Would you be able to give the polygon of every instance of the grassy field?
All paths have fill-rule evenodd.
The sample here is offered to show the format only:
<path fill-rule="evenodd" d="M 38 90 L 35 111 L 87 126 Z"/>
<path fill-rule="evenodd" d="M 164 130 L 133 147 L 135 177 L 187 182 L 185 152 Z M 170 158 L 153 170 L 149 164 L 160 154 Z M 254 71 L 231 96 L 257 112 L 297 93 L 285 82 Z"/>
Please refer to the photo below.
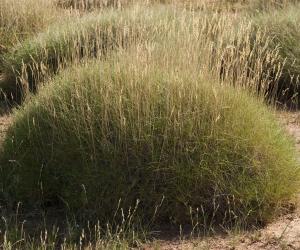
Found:
<path fill-rule="evenodd" d="M 300 183 L 299 158 L 292 139 L 275 117 L 275 109 L 294 110 L 299 108 L 300 49 L 298 42 L 300 35 L 300 2 L 295 0 L 251 1 L 193 1 L 150 0 L 146 1 L 97 0 L 0 0 L 0 95 L 1 105 L 11 121 L 0 146 L 0 202 L 2 219 L 0 223 L 0 247 L 6 249 L 122 249 L 141 248 L 145 242 L 152 242 L 163 235 L 179 232 L 178 237 L 201 236 L 222 230 L 246 230 L 264 226 L 295 208 Z"/>

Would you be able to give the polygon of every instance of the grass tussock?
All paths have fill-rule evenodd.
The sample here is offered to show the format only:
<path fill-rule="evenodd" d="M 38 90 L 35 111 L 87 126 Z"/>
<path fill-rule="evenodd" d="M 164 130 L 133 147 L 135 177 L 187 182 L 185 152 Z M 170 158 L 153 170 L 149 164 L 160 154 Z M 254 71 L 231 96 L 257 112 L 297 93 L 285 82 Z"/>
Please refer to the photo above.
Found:
<path fill-rule="evenodd" d="M 122 8 L 128 5 L 134 1 L 131 0 L 58 0 L 56 4 L 60 7 L 66 8 L 77 9 L 87 11 L 91 11 L 99 9 L 108 8 Z"/>
<path fill-rule="evenodd" d="M 296 5 L 286 9 L 263 15 L 264 14 L 257 16 L 254 20 L 255 26 L 266 31 L 271 38 L 269 45 L 270 49 L 278 48 L 278 64 L 282 65 L 282 69 L 279 78 L 279 89 L 277 94 L 277 98 L 279 101 L 288 100 L 295 106 L 299 106 L 299 93 L 300 87 L 299 83 L 300 71 L 300 52 L 298 44 L 300 37 L 299 27 L 300 12 Z"/>
<path fill-rule="evenodd" d="M 299 170 L 291 141 L 285 135 L 266 107 L 243 92 L 216 84 L 212 80 L 183 71 L 162 70 L 150 54 L 148 60 L 141 60 L 141 52 L 113 59 L 105 63 L 90 62 L 85 65 L 68 69 L 56 77 L 22 108 L 16 112 L 14 122 L 6 139 L 2 172 L 3 188 L 17 201 L 23 201 L 26 205 L 45 206 L 51 204 L 82 215 L 93 215 L 104 221 L 111 221 L 115 217 L 112 208 L 120 207 L 127 211 L 139 200 L 138 217 L 147 222 L 151 221 L 155 208 L 159 207 L 155 216 L 158 222 L 190 223 L 191 215 L 212 223 L 228 224 L 239 221 L 245 225 L 269 221 L 293 195 L 298 188 Z"/>
<path fill-rule="evenodd" d="M 40 33 L 35 37 L 29 39 L 18 45 L 7 53 L 3 55 L 3 64 L 1 68 L 4 75 L 1 86 L 8 97 L 12 96 L 16 100 L 22 100 L 28 92 L 35 92 L 39 83 L 43 82 L 49 75 L 54 74 L 71 62 L 77 61 L 85 57 L 104 57 L 112 50 L 128 47 L 133 44 L 136 44 L 149 38 L 153 39 L 158 36 L 160 30 L 166 30 L 169 16 L 172 11 L 168 11 L 163 6 L 161 9 L 155 8 L 147 12 L 145 8 L 136 7 L 126 11 L 122 11 L 112 10 L 105 13 L 85 15 L 79 18 L 75 17 L 62 25 L 55 25 L 50 27 L 48 31 Z"/>
<path fill-rule="evenodd" d="M 38 1 L 30 0 L 20 0 L 16 1 L 6 0 L 1 0 L 0 3 L 0 55 L 19 42 L 33 35 L 42 30 L 46 27 L 51 23 L 57 20 L 61 14 L 67 15 L 63 13 L 56 8 L 52 0 L 42 0 Z"/>
<path fill-rule="evenodd" d="M 203 56 L 193 61 L 192 67 L 196 70 L 200 68 L 220 76 L 220 82 L 229 82 L 235 86 L 241 86 L 265 98 L 269 102 L 296 108 L 299 104 L 298 95 L 299 89 L 298 85 L 299 71 L 297 64 L 299 55 L 296 44 L 299 36 L 297 32 L 297 9 L 291 7 L 271 13 L 260 14 L 253 17 L 245 17 L 228 13 L 218 14 L 194 11 L 179 11 L 173 8 L 160 5 L 151 7 L 139 4 L 125 10 L 107 10 L 103 13 L 94 13 L 70 20 L 62 26 L 55 25 L 45 32 L 41 33 L 17 46 L 4 55 L 1 69 L 4 74 L 4 79 L 0 85 L 7 96 L 20 101 L 31 91 L 35 92 L 38 84 L 70 63 L 85 57 L 103 57 L 112 50 L 134 46 L 140 43 L 155 42 L 163 44 L 170 43 L 179 51 L 183 51 L 194 58 L 191 52 L 197 51 Z M 273 20 L 278 20 L 278 25 Z"/>
<path fill-rule="evenodd" d="M 20 99 L 30 91 L 35 91 L 38 84 L 50 75 L 57 72 L 68 64 L 84 57 L 103 57 L 112 50 L 120 48 L 128 48 L 139 44 L 154 43 L 159 43 L 168 50 L 174 47 L 175 55 L 180 54 L 182 61 L 188 63 L 196 72 L 200 69 L 211 72 L 223 82 L 230 82 L 234 85 L 241 86 L 253 92 L 266 96 L 270 99 L 274 99 L 278 88 L 278 80 L 282 66 L 279 62 L 277 49 L 270 45 L 271 39 L 266 32 L 254 28 L 247 18 L 233 17 L 229 14 L 220 15 L 186 11 L 178 11 L 159 5 L 152 8 L 139 5 L 123 11 L 108 11 L 102 14 L 91 14 L 72 21 L 62 26 L 52 28 L 33 39 L 29 39 L 25 42 L 11 50 L 3 56 L 3 65 L 2 70 L 5 76 L 1 86 L 8 96 L 12 94 Z M 167 57 L 173 57 L 171 61 L 176 61 L 173 53 L 161 52 Z M 194 56 L 195 48 L 198 52 Z"/>
<path fill-rule="evenodd" d="M 19 102 L 20 106 L 13 113 L 13 120 L 0 153 L 0 204 L 3 210 L 0 226 L 0 248 L 9 249 L 13 248 L 112 249 L 127 249 L 138 246 L 149 236 L 145 230 L 172 224 L 186 226 L 203 233 L 217 225 L 224 227 L 264 224 L 283 211 L 289 209 L 295 195 L 299 190 L 299 166 L 293 144 L 263 102 L 299 107 L 299 51 L 297 47 L 300 14 L 298 0 L 204 1 L 151 0 L 147 1 L 119 0 L 43 0 L 38 2 L 30 0 L 0 0 L 0 96 Z M 21 216 L 11 223 L 10 218 L 11 208 L 17 206 Z M 50 229 L 45 221 L 52 219 Z"/>

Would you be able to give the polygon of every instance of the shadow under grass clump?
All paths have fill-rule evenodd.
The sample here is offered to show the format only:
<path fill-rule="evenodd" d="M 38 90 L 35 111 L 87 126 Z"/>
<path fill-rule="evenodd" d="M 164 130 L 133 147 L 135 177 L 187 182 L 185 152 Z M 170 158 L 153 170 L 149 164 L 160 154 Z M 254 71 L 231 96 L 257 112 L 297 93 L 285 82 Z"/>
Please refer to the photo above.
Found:
<path fill-rule="evenodd" d="M 145 221 L 151 222 L 155 208 L 159 208 L 155 216 L 158 223 L 191 223 L 191 216 L 198 219 L 200 223 L 210 221 L 220 224 L 240 222 L 246 224 L 268 222 L 289 201 L 298 189 L 299 169 L 292 144 L 267 109 L 258 101 L 235 89 L 213 84 L 204 78 L 194 78 L 188 73 L 165 72 L 150 64 L 134 63 L 131 58 L 131 63 L 112 60 L 104 63 L 93 62 L 64 71 L 14 114 L 14 122 L 6 137 L 1 167 L 1 183 L 5 195 L 16 201 L 21 201 L 27 206 L 52 206 L 62 207 L 81 216 L 92 216 L 106 222 L 114 220 L 115 208 L 120 207 L 127 211 L 140 201 L 136 214 Z"/>

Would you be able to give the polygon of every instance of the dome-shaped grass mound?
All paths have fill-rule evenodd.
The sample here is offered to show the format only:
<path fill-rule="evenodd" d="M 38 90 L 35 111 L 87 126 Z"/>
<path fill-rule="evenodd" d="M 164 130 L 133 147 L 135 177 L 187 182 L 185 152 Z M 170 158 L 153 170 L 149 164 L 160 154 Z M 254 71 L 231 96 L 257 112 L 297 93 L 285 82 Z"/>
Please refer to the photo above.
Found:
<path fill-rule="evenodd" d="M 138 212 L 145 220 L 150 220 L 156 207 L 163 201 L 155 217 L 161 221 L 190 222 L 190 207 L 199 212 L 200 220 L 209 220 L 220 223 L 232 222 L 238 220 L 243 223 L 266 222 L 280 210 L 291 198 L 298 188 L 299 169 L 292 144 L 267 109 L 258 101 L 235 89 L 221 86 L 203 78 L 194 77 L 190 74 L 182 72 L 165 72 L 152 65 L 137 64 L 129 60 L 130 63 L 111 62 L 101 63 L 91 62 L 86 65 L 64 71 L 15 113 L 14 122 L 8 133 L 4 147 L 2 170 L 3 190 L 17 201 L 22 201 L 28 205 L 49 205 L 64 206 L 82 215 L 92 213 L 102 220 L 112 220 L 117 206 L 126 209 L 140 201 Z"/>
<path fill-rule="evenodd" d="M 2 86 L 4 90 L 8 95 L 12 94 L 18 100 L 25 96 L 27 91 L 35 91 L 37 87 L 37 83 L 44 80 L 47 75 L 55 73 L 67 63 L 86 56 L 91 56 L 96 57 L 107 53 L 110 50 L 122 46 L 127 37 L 132 36 L 129 29 L 125 30 L 125 20 L 122 24 L 121 18 L 117 18 L 118 13 L 109 13 L 101 15 L 92 15 L 69 21 L 63 25 L 58 25 L 51 28 L 46 32 L 38 34 L 35 38 L 29 39 L 7 53 L 3 57 L 3 62 L 2 71 L 5 77 Z"/>
<path fill-rule="evenodd" d="M 32 0 L 0 0 L 0 55 L 6 51 L 15 44 L 35 34 L 43 29 L 48 25 L 60 19 L 60 15 L 68 15 L 66 11 L 62 11 L 56 8 L 53 1 L 45 0 L 38 1 Z"/>
<path fill-rule="evenodd" d="M 0 88 L 5 93 L 8 98 L 14 99 L 18 102 L 22 101 L 28 92 L 35 92 L 38 87 L 38 83 L 43 82 L 47 76 L 57 73 L 61 69 L 69 63 L 79 60 L 85 57 L 104 57 L 111 51 L 118 48 L 124 48 L 144 40 L 158 36 L 161 26 L 165 25 L 170 15 L 173 11 L 167 11 L 164 7 L 147 9 L 141 6 L 137 6 L 123 11 L 111 10 L 98 14 L 92 13 L 79 18 L 72 18 L 64 23 L 51 26 L 46 32 L 39 33 L 36 37 L 27 40 L 13 48 L 3 55 L 2 62 L 0 66 L 0 70 L 3 74 L 4 78 L 0 83 Z"/>

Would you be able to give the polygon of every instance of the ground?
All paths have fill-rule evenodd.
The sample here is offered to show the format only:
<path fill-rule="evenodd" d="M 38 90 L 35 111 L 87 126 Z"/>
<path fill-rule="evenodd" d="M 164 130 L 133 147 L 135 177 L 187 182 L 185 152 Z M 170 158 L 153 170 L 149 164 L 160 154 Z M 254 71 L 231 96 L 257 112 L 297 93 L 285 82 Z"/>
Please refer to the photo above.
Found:
<path fill-rule="evenodd" d="M 204 250 L 208 249 L 215 250 L 246 250 L 244 249 L 253 250 L 267 250 L 292 249 L 290 250 L 300 249 L 300 215 L 299 211 L 295 211 L 294 213 L 283 216 L 263 229 L 256 230 L 252 232 L 243 232 L 245 233 L 237 232 L 235 233 L 231 232 L 225 235 L 221 236 L 206 237 L 200 240 L 199 239 L 193 240 L 178 240 L 158 241 L 147 245 L 142 249 L 147 250 L 161 249 L 159 250 L 188 250 L 195 249 Z"/>
<path fill-rule="evenodd" d="M 184 240 L 176 238 L 168 240 L 160 240 L 144 245 L 141 249 L 148 250 L 160 249 L 165 250 L 177 250 L 182 249 L 186 250 L 195 249 L 208 249 L 217 250 L 222 249 L 227 250 L 242 250 L 246 249 L 253 250 L 257 250 L 261 249 L 265 250 L 288 249 L 300 249 L 300 193 L 299 196 L 299 206 L 293 211 L 295 212 L 283 216 L 278 219 L 264 228 L 249 232 L 232 232 L 232 231 L 225 235 L 218 235 L 209 237 L 205 237 L 201 240 L 197 239 L 193 240 Z M 300 112 L 278 112 L 278 117 L 287 130 L 295 139 L 296 146 L 299 153 L 299 161 L 300 159 Z M 6 112 L 0 112 L 0 145 L 1 145 L 8 127 L 11 122 L 11 116 Z"/>

